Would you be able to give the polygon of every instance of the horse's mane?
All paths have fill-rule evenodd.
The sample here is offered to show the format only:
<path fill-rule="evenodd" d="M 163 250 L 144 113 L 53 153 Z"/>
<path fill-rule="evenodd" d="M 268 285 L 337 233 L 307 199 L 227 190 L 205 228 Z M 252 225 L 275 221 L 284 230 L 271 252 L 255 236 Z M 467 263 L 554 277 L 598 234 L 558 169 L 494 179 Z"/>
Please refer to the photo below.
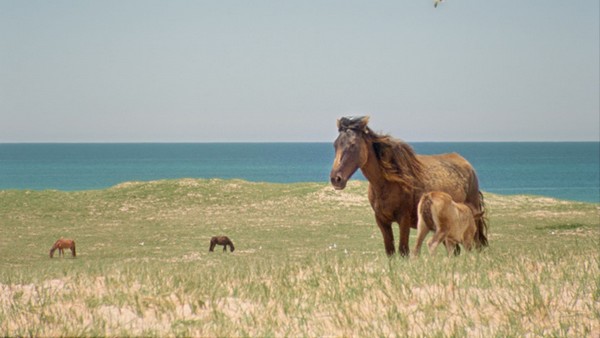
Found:
<path fill-rule="evenodd" d="M 384 178 L 389 181 L 399 183 L 407 190 L 412 190 L 418 187 L 423 178 L 423 164 L 417 159 L 414 151 L 410 145 L 400 140 L 394 138 L 388 135 L 381 135 L 374 132 L 367 126 L 364 132 L 364 136 L 372 143 L 376 156 L 383 171 Z"/>
<path fill-rule="evenodd" d="M 338 120 L 338 129 L 340 132 L 344 130 L 353 130 L 362 134 L 367 140 L 371 142 L 380 166 L 383 170 L 384 178 L 389 181 L 400 183 L 405 190 L 412 190 L 418 187 L 423 178 L 423 164 L 417 159 L 414 151 L 411 146 L 404 142 L 387 135 L 383 135 L 373 132 L 367 125 L 369 118 L 368 116 L 359 116 L 355 117 L 343 117 Z"/>

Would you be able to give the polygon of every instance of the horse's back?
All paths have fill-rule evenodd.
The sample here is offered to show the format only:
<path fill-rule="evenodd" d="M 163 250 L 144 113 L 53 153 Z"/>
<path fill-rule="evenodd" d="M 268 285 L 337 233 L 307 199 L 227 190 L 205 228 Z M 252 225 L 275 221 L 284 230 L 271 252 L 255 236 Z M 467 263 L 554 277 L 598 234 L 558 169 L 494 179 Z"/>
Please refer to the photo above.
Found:
<path fill-rule="evenodd" d="M 222 245 L 226 244 L 230 244 L 231 242 L 231 240 L 226 236 L 215 236 L 211 238 L 211 242 L 213 242 Z"/>
<path fill-rule="evenodd" d="M 74 241 L 70 239 L 63 239 L 60 241 L 60 245 L 63 247 L 61 248 L 70 248 L 74 246 Z"/>
<path fill-rule="evenodd" d="M 60 248 L 69 248 L 75 245 L 74 240 L 70 239 L 59 238 L 54 244 L 53 247 Z"/>
<path fill-rule="evenodd" d="M 454 201 L 462 203 L 471 200 L 473 194 L 478 194 L 479 190 L 477 179 L 473 166 L 463 157 L 456 153 L 446 153 L 448 154 L 428 155 L 417 155 L 423 166 L 424 171 L 423 184 L 424 192 L 436 191 L 448 193 Z"/>

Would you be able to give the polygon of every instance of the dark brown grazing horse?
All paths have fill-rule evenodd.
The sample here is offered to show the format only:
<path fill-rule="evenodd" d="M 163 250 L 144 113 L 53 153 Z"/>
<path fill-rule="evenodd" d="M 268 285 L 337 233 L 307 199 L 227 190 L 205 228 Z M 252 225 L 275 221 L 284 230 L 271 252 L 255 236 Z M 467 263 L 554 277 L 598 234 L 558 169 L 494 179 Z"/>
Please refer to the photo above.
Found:
<path fill-rule="evenodd" d="M 368 197 L 375 214 L 376 222 L 382 233 L 386 252 L 390 256 L 395 253 L 394 238 L 391 223 L 398 222 L 400 231 L 399 251 L 402 256 L 409 255 L 409 236 L 410 228 L 416 228 L 417 220 L 417 206 L 423 192 L 441 191 L 449 194 L 455 202 L 467 204 L 475 214 L 483 214 L 484 210 L 483 196 L 479 190 L 478 180 L 475 171 L 469 162 L 456 153 L 433 155 L 417 155 L 409 145 L 388 135 L 380 135 L 374 132 L 367 126 L 369 117 L 343 117 L 337 121 L 339 135 L 334 143 L 335 151 L 335 158 L 330 175 L 331 182 L 335 189 L 344 189 L 348 180 L 360 168 L 369 183 Z M 488 245 L 487 234 L 487 225 L 483 216 L 476 221 L 477 231 L 475 246 L 481 248 Z"/>
<path fill-rule="evenodd" d="M 59 257 L 64 255 L 64 249 L 70 249 L 73 257 L 76 257 L 76 252 L 75 241 L 70 239 L 66 239 L 60 238 L 62 239 L 57 240 L 54 244 L 50 250 L 49 254 L 50 258 L 53 258 L 53 253 L 54 255 L 55 250 L 59 249 Z"/>
<path fill-rule="evenodd" d="M 231 240 L 226 236 L 216 236 L 211 238 L 210 243 L 209 252 L 213 252 L 214 251 L 214 247 L 218 244 L 223 246 L 223 251 L 225 252 L 228 245 L 230 248 L 230 252 L 233 252 L 235 249 L 233 244 Z"/>

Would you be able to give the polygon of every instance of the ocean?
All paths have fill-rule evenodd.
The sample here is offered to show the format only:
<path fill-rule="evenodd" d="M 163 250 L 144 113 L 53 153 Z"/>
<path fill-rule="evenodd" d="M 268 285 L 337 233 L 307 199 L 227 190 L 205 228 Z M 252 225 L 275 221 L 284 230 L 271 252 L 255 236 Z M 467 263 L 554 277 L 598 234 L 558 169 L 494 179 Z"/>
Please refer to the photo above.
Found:
<path fill-rule="evenodd" d="M 33 144 L 0 144 L 0 190 L 15 189 L 45 190 L 52 189 L 71 191 L 106 188 L 127 181 L 142 181 L 183 178 L 217 178 L 284 183 L 299 182 L 328 182 L 334 154 L 332 143 L 134 143 L 116 144 L 112 143 L 90 144 Z M 485 143 L 410 143 L 418 154 L 432 154 L 450 152 L 458 152 L 472 163 L 478 173 L 481 189 L 487 192 L 503 194 L 531 194 L 570 200 L 600 203 L 600 142 Z M 358 171 L 353 178 L 364 179 Z"/>

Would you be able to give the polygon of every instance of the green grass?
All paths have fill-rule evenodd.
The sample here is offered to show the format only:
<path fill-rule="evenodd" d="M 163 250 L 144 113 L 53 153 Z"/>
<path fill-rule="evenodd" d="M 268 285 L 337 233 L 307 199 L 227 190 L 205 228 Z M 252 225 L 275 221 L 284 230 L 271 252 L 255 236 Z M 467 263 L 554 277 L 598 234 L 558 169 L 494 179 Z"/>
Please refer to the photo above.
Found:
<path fill-rule="evenodd" d="M 35 191 L 0 191 L 0 335 L 67 336 L 350 336 L 426 335 L 431 336 L 592 336 L 600 334 L 600 206 L 531 196 L 504 196 L 485 194 L 490 220 L 490 248 L 448 259 L 442 247 L 431 257 L 426 249 L 420 258 L 387 258 L 366 197 L 366 183 L 354 181 L 341 193 L 322 183 L 273 184 L 228 180 L 183 180 L 125 183 L 107 190 L 77 192 Z M 58 237 L 75 238 L 78 258 L 48 258 L 48 251 Z M 237 247 L 234 253 L 207 252 L 211 235 L 228 235 Z"/>

